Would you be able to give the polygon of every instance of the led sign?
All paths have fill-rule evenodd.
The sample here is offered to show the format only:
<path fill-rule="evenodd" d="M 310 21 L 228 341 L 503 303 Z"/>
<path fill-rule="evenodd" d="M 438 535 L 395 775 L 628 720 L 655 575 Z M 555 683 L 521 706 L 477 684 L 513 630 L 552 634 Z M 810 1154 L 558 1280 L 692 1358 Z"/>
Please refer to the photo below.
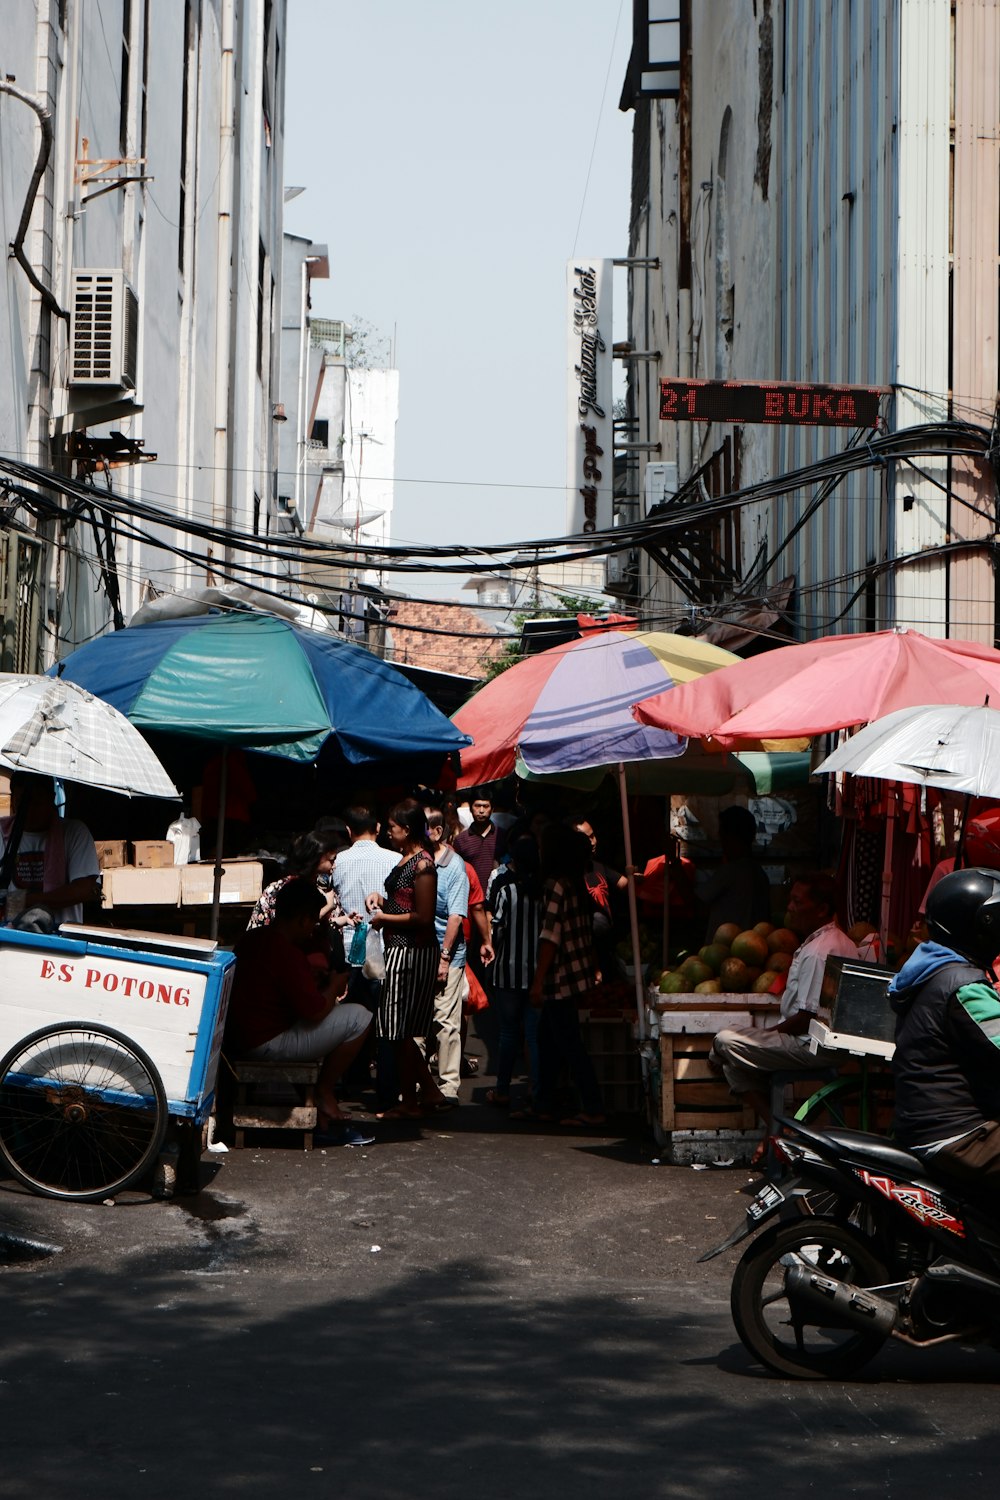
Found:
<path fill-rule="evenodd" d="M 763 383 L 662 379 L 660 383 L 661 396 L 660 419 L 680 421 L 821 426 L 875 427 L 878 421 L 880 400 L 887 392 L 884 388 L 775 382 Z"/>

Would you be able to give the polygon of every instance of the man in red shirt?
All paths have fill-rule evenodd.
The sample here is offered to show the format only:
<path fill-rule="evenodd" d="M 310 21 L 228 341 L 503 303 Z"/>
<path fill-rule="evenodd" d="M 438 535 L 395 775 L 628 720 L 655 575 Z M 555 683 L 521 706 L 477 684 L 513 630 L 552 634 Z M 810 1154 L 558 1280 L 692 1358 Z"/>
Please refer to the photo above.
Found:
<path fill-rule="evenodd" d="M 341 1002 L 346 988 L 346 972 L 320 973 L 307 955 L 325 899 L 312 882 L 298 878 L 288 881 L 275 896 L 273 921 L 266 926 L 248 930 L 236 947 L 236 971 L 227 1024 L 227 1044 L 238 1057 L 294 1063 L 319 1062 L 318 1105 L 320 1132 L 340 1142 L 344 1139 L 330 1123 L 344 1121 L 336 1094 L 336 1084 L 362 1046 L 373 1015 L 362 1005 Z"/>

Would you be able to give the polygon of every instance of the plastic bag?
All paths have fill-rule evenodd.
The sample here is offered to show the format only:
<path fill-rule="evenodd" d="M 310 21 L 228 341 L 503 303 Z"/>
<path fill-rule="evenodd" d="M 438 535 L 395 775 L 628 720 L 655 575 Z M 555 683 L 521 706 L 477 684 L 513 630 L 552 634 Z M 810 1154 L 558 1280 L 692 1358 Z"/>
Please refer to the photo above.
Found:
<path fill-rule="evenodd" d="M 382 941 L 379 932 L 369 927 L 366 934 L 365 960 L 363 967 L 363 975 L 370 980 L 381 981 L 385 979 L 385 968 Z"/>
<path fill-rule="evenodd" d="M 199 861 L 201 857 L 200 848 L 200 823 L 196 818 L 183 816 L 171 823 L 166 833 L 166 839 L 174 846 L 174 864 L 180 865 Z"/>
<path fill-rule="evenodd" d="M 366 957 L 366 948 L 367 936 L 370 929 L 368 924 L 360 921 L 355 928 L 347 956 L 349 965 L 356 967 L 360 967 L 364 965 Z"/>

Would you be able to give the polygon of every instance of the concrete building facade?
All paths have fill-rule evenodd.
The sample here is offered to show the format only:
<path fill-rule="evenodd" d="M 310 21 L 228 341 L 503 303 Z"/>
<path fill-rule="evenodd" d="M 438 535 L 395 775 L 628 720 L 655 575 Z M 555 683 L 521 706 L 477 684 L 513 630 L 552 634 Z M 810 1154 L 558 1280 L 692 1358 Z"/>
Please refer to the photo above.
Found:
<path fill-rule="evenodd" d="M 5 262 L 5 316 L 0 322 L 0 363 L 12 373 L 0 390 L 0 452 L 17 454 L 45 469 L 94 481 L 97 524 L 64 514 L 41 527 L 50 545 L 50 584 L 41 610 L 43 658 L 50 660 L 136 608 L 148 595 L 225 581 L 232 550 L 224 532 L 267 533 L 276 509 L 275 397 L 278 369 L 277 311 L 280 307 L 285 0 L 184 0 L 168 6 L 147 0 L 11 0 L 4 8 L 4 74 L 0 92 L 0 231 L 9 245 L 24 221 L 23 258 Z M 106 473 L 118 495 L 216 530 L 197 545 L 163 521 L 137 519 L 110 531 L 101 524 L 99 500 Z M 89 369 L 86 361 L 105 332 L 114 347 L 109 365 Z M 35 530 L 28 511 L 14 521 Z"/>
<path fill-rule="evenodd" d="M 679 53 L 667 94 L 644 96 L 635 53 L 621 103 L 635 110 L 629 337 L 630 349 L 659 356 L 629 362 L 629 431 L 642 446 L 638 491 L 654 516 L 679 502 L 692 526 L 654 556 L 644 553 L 639 591 L 646 614 L 670 621 L 736 618 L 784 585 L 787 630 L 799 637 L 897 624 L 992 644 L 998 634 L 995 577 L 996 477 L 988 458 L 1000 376 L 1000 0 L 636 0 L 636 53 L 646 23 L 667 10 Z M 666 377 L 714 381 L 799 382 L 885 388 L 878 425 L 884 436 L 926 424 L 973 423 L 981 457 L 953 456 L 931 435 L 905 459 L 884 445 L 876 461 L 824 481 L 817 477 L 792 492 L 698 518 L 699 504 L 874 441 L 874 429 L 660 420 L 659 381 Z"/>

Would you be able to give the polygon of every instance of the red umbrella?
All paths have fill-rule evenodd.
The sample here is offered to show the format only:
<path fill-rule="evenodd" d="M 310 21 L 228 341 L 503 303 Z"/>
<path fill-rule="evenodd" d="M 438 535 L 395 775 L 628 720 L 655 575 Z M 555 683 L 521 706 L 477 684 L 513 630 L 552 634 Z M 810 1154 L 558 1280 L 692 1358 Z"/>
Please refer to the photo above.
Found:
<path fill-rule="evenodd" d="M 828 637 L 780 648 L 669 689 L 632 707 L 634 716 L 641 723 L 689 737 L 708 739 L 729 750 L 763 739 L 813 736 L 863 724 L 899 709 L 930 703 L 981 705 L 988 695 L 1000 704 L 1000 651 L 973 642 L 932 638 L 907 628 L 880 632 Z"/>

